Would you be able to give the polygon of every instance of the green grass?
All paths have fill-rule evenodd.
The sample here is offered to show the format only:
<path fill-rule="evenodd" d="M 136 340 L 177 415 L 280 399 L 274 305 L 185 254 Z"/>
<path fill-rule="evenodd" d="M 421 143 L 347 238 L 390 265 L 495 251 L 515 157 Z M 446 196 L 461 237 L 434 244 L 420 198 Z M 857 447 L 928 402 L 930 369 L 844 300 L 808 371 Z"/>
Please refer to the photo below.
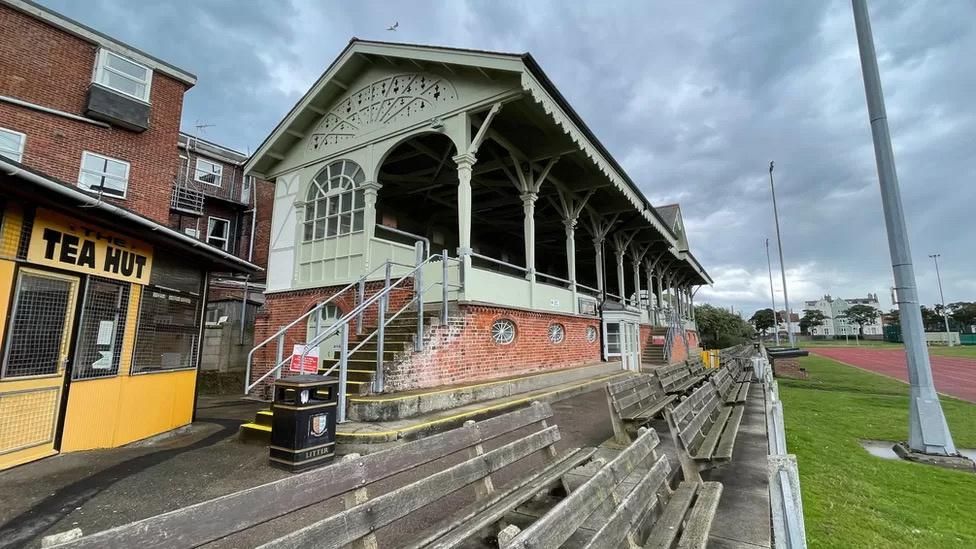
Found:
<path fill-rule="evenodd" d="M 968 346 L 956 346 L 952 347 L 938 346 L 929 347 L 930 354 L 942 356 L 966 358 L 976 359 L 976 346 L 970 345 Z"/>
<path fill-rule="evenodd" d="M 860 341 L 859 346 L 853 339 L 849 342 L 838 340 L 800 341 L 796 344 L 801 348 L 814 349 L 821 347 L 839 347 L 897 349 L 902 349 L 904 344 L 879 341 Z M 939 345 L 929 347 L 929 351 L 931 355 L 955 357 L 968 358 L 976 359 L 976 345 L 960 346 L 948 347 Z"/>
<path fill-rule="evenodd" d="M 811 376 L 806 380 L 779 379 L 779 386 L 785 414 L 788 451 L 797 454 L 809 547 L 864 548 L 903 547 L 976 547 L 976 474 L 955 471 L 871 456 L 860 445 L 857 439 L 903 440 L 907 438 L 907 386 L 897 381 L 850 367 L 822 357 L 811 356 L 799 359 Z M 944 397 L 942 403 L 957 446 L 976 448 L 976 405 Z"/>

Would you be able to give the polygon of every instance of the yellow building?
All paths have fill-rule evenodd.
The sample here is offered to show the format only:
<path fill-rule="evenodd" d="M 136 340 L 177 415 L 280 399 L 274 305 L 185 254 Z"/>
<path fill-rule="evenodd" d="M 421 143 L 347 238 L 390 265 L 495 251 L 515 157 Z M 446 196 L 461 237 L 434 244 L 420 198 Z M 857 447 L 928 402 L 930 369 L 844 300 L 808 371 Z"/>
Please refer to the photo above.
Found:
<path fill-rule="evenodd" d="M 110 205 L 57 180 L 3 160 L 0 171 L 0 470 L 61 452 L 121 446 L 192 422 L 209 272 L 253 272 L 256 268 L 243 260 L 119 207 Z"/>

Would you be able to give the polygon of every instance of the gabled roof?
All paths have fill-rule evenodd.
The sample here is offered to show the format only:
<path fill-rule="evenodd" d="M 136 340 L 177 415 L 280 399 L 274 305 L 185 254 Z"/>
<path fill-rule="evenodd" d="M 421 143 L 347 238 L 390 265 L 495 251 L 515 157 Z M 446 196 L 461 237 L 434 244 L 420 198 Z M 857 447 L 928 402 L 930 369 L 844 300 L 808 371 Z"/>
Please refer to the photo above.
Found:
<path fill-rule="evenodd" d="M 675 236 L 671 228 L 659 215 L 636 185 L 563 96 L 529 53 L 521 54 L 459 48 L 362 40 L 354 37 L 340 54 L 262 143 L 245 166 L 245 171 L 260 176 L 266 176 L 271 168 L 284 157 L 280 149 L 288 149 L 300 139 L 301 132 L 293 126 L 301 116 L 310 110 L 319 116 L 327 105 L 319 101 L 337 97 L 346 90 L 341 78 L 358 70 L 352 62 L 356 55 L 402 58 L 441 64 L 468 66 L 484 70 L 520 73 L 537 82 L 546 98 L 532 93 L 536 101 L 550 100 L 565 116 L 572 127 L 557 121 L 570 136 L 596 164 L 601 171 L 608 173 L 647 221 L 673 241 Z M 559 113 L 549 113 L 555 117 Z"/>
<path fill-rule="evenodd" d="M 655 208 L 662 219 L 668 227 L 673 227 L 678 215 L 679 209 L 678 204 L 668 204 L 670 205 L 656 206 Z"/>

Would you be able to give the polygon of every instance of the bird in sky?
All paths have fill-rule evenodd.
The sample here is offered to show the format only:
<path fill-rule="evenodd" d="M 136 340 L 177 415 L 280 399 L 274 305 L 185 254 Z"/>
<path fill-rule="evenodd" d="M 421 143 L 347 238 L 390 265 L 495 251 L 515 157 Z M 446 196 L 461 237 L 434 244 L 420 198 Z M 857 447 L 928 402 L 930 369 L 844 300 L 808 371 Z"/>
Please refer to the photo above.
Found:
<path fill-rule="evenodd" d="M 396 31 L 399 25 L 398 21 L 397 20 L 396 22 L 385 30 L 389 31 Z"/>

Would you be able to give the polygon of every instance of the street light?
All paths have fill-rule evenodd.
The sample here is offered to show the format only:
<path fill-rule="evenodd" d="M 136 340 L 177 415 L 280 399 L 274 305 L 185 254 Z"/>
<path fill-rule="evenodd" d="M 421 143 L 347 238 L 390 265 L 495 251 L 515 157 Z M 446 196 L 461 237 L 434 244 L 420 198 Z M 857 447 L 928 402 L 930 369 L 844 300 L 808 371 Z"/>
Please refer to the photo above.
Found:
<path fill-rule="evenodd" d="M 953 345 L 949 325 L 946 306 L 942 286 L 938 259 L 942 254 L 931 254 L 928 256 L 934 260 L 937 273 L 937 277 L 944 321 L 947 340 L 947 346 L 952 347 Z"/>
<path fill-rule="evenodd" d="M 904 342 L 910 383 L 909 420 L 909 436 L 908 447 L 915 452 L 953 457 L 957 452 L 934 385 L 929 357 L 925 342 L 908 234 L 894 160 L 869 15 L 865 0 L 852 0 L 854 18 L 869 118 L 872 131 L 879 183 Z"/>
<path fill-rule="evenodd" d="M 778 247 L 784 295 L 784 304 L 786 315 L 786 324 L 788 340 L 791 347 L 795 346 L 794 334 L 791 329 L 791 310 L 789 305 L 785 270 L 785 264 L 783 258 L 783 252 L 778 215 L 774 183 L 773 178 L 774 162 L 770 160 L 769 167 L 769 174 L 771 189 L 772 200 Z M 774 318 L 776 317 L 774 308 Z"/>
<path fill-rule="evenodd" d="M 765 244 L 767 259 L 767 264 L 769 275 L 771 297 L 772 307 L 774 315 L 774 323 L 776 320 L 776 310 L 774 290 L 770 259 L 769 250 L 769 239 L 765 238 Z M 781 345 L 778 332 L 778 322 L 776 323 L 775 338 L 775 342 L 777 346 Z"/>

